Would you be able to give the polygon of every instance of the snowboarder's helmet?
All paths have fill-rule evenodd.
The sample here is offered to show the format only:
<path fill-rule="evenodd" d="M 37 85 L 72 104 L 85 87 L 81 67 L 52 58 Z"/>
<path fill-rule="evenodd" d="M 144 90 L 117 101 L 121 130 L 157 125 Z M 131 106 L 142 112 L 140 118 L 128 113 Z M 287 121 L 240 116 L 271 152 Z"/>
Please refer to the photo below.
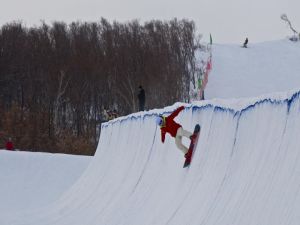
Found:
<path fill-rule="evenodd" d="M 156 124 L 160 126 L 161 126 L 163 122 L 163 118 L 161 116 L 157 116 L 156 119 Z"/>

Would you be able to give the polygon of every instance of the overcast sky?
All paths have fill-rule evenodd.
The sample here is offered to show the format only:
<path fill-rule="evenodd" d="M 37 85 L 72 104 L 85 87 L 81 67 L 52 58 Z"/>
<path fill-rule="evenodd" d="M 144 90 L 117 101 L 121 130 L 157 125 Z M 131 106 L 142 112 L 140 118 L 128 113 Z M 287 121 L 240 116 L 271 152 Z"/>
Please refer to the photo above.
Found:
<path fill-rule="evenodd" d="M 209 33 L 212 34 L 214 42 L 221 43 L 242 43 L 247 36 L 250 42 L 258 42 L 282 39 L 291 34 L 291 32 L 284 22 L 280 18 L 281 13 L 286 13 L 296 30 L 300 32 L 300 0 L 50 0 L 0 0 L 0 23 L 1 25 L 14 20 L 22 20 L 26 26 L 39 25 L 41 20 L 51 23 L 53 21 L 63 21 L 68 23 L 75 21 L 98 21 L 102 16 L 110 21 L 116 20 L 120 22 L 129 21 L 133 19 L 138 19 L 142 22 L 154 19 L 159 19 L 166 20 L 174 18 L 182 19 L 183 18 L 194 20 L 197 28 L 197 32 L 203 34 L 204 38 L 208 40 Z"/>

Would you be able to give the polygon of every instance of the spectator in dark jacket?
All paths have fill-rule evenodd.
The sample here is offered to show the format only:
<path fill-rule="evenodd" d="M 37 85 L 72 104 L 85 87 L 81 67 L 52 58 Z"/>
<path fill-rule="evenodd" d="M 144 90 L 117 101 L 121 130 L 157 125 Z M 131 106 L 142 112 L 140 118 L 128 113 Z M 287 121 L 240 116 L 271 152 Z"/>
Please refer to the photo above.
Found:
<path fill-rule="evenodd" d="M 139 92 L 138 96 L 139 104 L 139 111 L 144 111 L 145 107 L 145 91 L 142 86 L 139 86 Z"/>
<path fill-rule="evenodd" d="M 10 137 L 6 143 L 6 150 L 14 150 L 14 146 L 12 141 Z"/>

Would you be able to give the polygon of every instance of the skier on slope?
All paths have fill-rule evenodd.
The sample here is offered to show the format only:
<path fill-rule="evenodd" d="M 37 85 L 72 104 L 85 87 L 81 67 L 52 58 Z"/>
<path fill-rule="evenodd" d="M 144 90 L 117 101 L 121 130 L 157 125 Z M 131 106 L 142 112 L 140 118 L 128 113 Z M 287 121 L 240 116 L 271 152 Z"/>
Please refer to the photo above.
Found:
<path fill-rule="evenodd" d="M 156 118 L 156 124 L 160 126 L 161 132 L 161 140 L 164 144 L 166 132 L 167 133 L 168 133 L 173 137 L 175 137 L 175 143 L 178 148 L 185 154 L 185 158 L 186 156 L 187 158 L 188 148 L 182 144 L 182 137 L 184 136 L 193 140 L 194 137 L 192 133 L 183 129 L 181 125 L 175 122 L 174 119 L 184 108 L 184 106 L 182 106 L 177 109 L 170 115 L 167 117 L 161 116 L 161 115 Z"/>
<path fill-rule="evenodd" d="M 248 40 L 248 38 L 246 38 L 244 43 L 243 46 L 245 48 L 247 48 Z"/>

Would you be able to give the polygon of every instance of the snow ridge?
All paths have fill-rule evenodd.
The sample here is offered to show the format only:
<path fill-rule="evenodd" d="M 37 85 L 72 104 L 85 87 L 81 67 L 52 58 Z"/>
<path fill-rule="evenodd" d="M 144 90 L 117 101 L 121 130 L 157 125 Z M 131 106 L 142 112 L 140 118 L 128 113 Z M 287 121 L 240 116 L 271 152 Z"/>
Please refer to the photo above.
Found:
<path fill-rule="evenodd" d="M 158 113 L 169 113 L 183 103 L 178 103 L 166 108 L 137 113 L 104 124 L 96 154 L 86 171 L 62 198 L 47 208 L 31 213 L 0 221 L 13 225 L 95 225 L 99 224 L 112 225 L 149 225 L 157 224 L 180 225 L 184 224 L 195 225 L 204 224 L 208 225 L 219 224 L 245 225 L 270 224 L 277 225 L 286 224 L 297 225 L 300 218 L 300 152 L 299 148 L 300 108 L 300 90 L 268 95 L 259 98 L 224 100 L 218 99 L 190 104 L 186 104 L 186 109 L 175 118 L 185 129 L 192 130 L 196 122 L 201 125 L 200 138 L 191 167 L 183 169 L 183 155 L 176 147 L 174 141 L 170 136 L 166 137 L 166 142 L 162 144 L 160 138 L 160 131 L 153 120 Z"/>

